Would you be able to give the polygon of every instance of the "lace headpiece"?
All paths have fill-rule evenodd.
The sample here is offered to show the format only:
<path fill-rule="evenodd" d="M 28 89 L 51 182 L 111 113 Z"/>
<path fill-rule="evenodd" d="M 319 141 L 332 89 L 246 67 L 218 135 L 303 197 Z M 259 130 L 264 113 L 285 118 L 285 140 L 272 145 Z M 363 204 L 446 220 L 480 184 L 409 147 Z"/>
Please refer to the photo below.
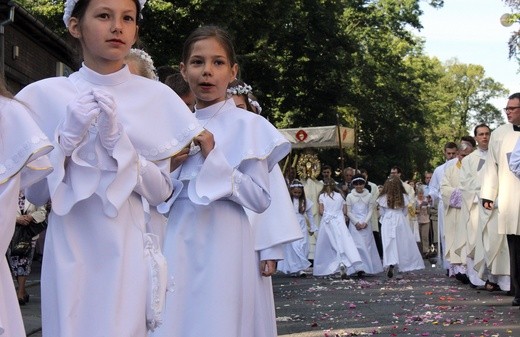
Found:
<path fill-rule="evenodd" d="M 253 98 L 248 97 L 248 100 L 251 105 L 252 106 L 257 109 L 256 110 L 257 114 L 261 114 L 262 110 L 262 109 L 259 103 L 258 102 L 258 101 L 251 99 Z"/>
<path fill-rule="evenodd" d="M 75 6 L 79 0 L 67 0 L 65 1 L 64 10 L 63 20 L 64 22 L 66 27 L 68 28 L 70 18 L 75 7 Z M 140 8 L 142 10 L 147 0 L 139 0 Z"/>
<path fill-rule="evenodd" d="M 249 85 L 245 84 L 243 85 L 238 85 L 231 87 L 227 89 L 227 93 L 231 95 L 247 95 L 250 93 L 252 93 L 252 87 Z"/>
<path fill-rule="evenodd" d="M 132 48 L 127 56 L 127 59 L 131 60 L 137 58 L 143 61 L 145 66 L 143 70 L 147 73 L 145 74 L 141 74 L 144 76 L 151 79 L 158 80 L 156 73 L 156 69 L 154 65 L 153 61 L 151 57 L 148 53 L 141 49 Z"/>
<path fill-rule="evenodd" d="M 291 188 L 304 188 L 303 184 L 298 180 L 293 180 L 289 186 Z"/>

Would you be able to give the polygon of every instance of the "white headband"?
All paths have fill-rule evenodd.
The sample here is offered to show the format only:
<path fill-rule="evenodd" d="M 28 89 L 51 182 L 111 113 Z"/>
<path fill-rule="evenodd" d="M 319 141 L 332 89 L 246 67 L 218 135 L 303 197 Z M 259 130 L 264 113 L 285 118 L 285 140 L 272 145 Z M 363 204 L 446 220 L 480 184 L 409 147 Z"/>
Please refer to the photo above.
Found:
<path fill-rule="evenodd" d="M 288 186 L 291 188 L 304 188 L 303 184 L 299 181 L 294 181 Z"/>
<path fill-rule="evenodd" d="M 63 20 L 65 24 L 66 27 L 68 28 L 70 18 L 75 7 L 75 6 L 79 0 L 66 0 L 64 7 L 64 11 Z M 147 0 L 138 0 L 140 5 L 140 10 L 142 10 Z"/>
<path fill-rule="evenodd" d="M 352 180 L 351 182 L 352 184 L 356 181 L 363 181 L 363 183 L 366 183 L 365 179 L 361 177 L 357 177 L 353 179 Z"/>

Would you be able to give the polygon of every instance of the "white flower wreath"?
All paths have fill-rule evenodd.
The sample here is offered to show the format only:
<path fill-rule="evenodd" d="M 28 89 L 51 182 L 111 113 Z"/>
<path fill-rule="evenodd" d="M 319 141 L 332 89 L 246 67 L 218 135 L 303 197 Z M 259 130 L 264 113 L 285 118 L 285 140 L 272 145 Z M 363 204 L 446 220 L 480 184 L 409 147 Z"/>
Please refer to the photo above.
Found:
<path fill-rule="evenodd" d="M 64 7 L 64 11 L 63 20 L 64 22 L 66 27 L 68 28 L 70 18 L 73 10 L 75 6 L 79 0 L 66 0 Z M 140 8 L 142 10 L 147 0 L 139 0 Z"/>
<path fill-rule="evenodd" d="M 250 93 L 252 93 L 252 88 L 251 86 L 246 84 L 247 85 L 241 86 L 243 85 L 238 85 L 227 89 L 227 93 L 231 95 L 246 95 Z"/>

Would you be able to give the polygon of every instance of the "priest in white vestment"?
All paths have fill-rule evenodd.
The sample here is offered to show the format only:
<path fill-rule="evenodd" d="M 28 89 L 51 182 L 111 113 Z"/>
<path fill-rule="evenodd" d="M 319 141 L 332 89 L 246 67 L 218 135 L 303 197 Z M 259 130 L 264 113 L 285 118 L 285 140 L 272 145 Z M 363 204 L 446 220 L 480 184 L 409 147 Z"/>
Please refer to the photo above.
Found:
<path fill-rule="evenodd" d="M 446 245 L 445 258 L 451 263 L 450 272 L 450 276 L 455 276 L 465 283 L 469 282 L 466 275 L 466 240 L 467 236 L 466 231 L 466 225 L 461 223 L 461 217 L 462 195 L 460 185 L 460 170 L 462 166 L 461 160 L 473 151 L 473 145 L 475 142 L 471 136 L 465 137 L 461 141 L 456 163 L 446 169 L 440 188 L 444 209 L 444 233 Z"/>
<path fill-rule="evenodd" d="M 474 133 L 478 146 L 476 150 L 467 156 L 462 161 L 462 166 L 460 172 L 460 185 L 462 193 L 461 218 L 461 224 L 466 224 L 467 237 L 466 240 L 467 247 L 466 251 L 467 275 L 473 285 L 481 286 L 485 283 L 478 275 L 474 267 L 475 248 L 478 242 L 482 243 L 482 231 L 479 225 L 479 209 L 481 204 L 478 195 L 479 195 L 481 182 L 480 175 L 484 164 L 491 131 L 487 125 L 481 124 L 476 127 Z M 483 247 L 481 243 L 478 247 Z"/>
<path fill-rule="evenodd" d="M 498 222 L 498 233 L 507 235 L 510 259 L 511 289 L 515 296 L 512 306 L 520 306 L 520 261 L 517 257 L 520 253 L 520 192 L 520 179 L 510 170 L 510 156 L 520 138 L 520 93 L 516 93 L 509 96 L 505 111 L 509 123 L 498 127 L 492 134 L 490 140 L 481 190 L 482 205 L 489 210 L 493 210 L 494 202 L 497 198 Z"/>
<path fill-rule="evenodd" d="M 444 207 L 440 191 L 440 187 L 446 168 L 452 165 L 456 162 L 455 158 L 458 151 L 458 147 L 456 143 L 452 142 L 449 142 L 444 145 L 444 149 L 443 153 L 445 157 L 446 162 L 436 167 L 432 175 L 429 185 L 429 195 L 431 198 L 432 208 L 437 210 L 437 220 L 432 223 L 434 230 L 437 234 L 434 238 L 438 243 L 437 247 L 438 253 L 439 265 L 445 269 L 449 269 L 449 263 L 444 258 L 445 249 L 444 234 L 444 213 L 443 211 Z"/>

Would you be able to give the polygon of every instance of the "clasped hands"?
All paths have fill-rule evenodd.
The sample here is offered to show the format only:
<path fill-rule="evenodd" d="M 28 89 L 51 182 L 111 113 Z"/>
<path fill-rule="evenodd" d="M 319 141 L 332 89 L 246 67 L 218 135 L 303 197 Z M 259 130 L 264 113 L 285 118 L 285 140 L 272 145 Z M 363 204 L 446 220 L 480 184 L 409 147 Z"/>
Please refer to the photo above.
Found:
<path fill-rule="evenodd" d="M 189 144 L 175 155 L 171 157 L 170 170 L 173 171 L 179 167 L 188 157 L 195 154 L 199 152 L 206 158 L 207 156 L 215 146 L 214 137 L 212 133 L 205 129 L 201 133 L 194 137 L 191 143 Z"/>
<path fill-rule="evenodd" d="M 33 220 L 33 218 L 31 215 L 27 214 L 23 215 L 17 216 L 16 220 L 16 224 L 19 225 L 25 226 L 30 224 Z"/>
<path fill-rule="evenodd" d="M 359 223 L 359 222 L 355 224 L 356 229 L 359 230 L 365 229 L 368 226 L 367 223 Z"/>
<path fill-rule="evenodd" d="M 117 121 L 116 104 L 111 95 L 99 89 L 94 89 L 81 95 L 74 101 L 68 105 L 66 115 L 59 132 L 59 142 L 66 155 L 70 156 L 73 151 L 84 139 L 91 125 L 96 125 L 102 145 L 111 153 L 120 137 L 121 131 L 121 127 Z"/>

